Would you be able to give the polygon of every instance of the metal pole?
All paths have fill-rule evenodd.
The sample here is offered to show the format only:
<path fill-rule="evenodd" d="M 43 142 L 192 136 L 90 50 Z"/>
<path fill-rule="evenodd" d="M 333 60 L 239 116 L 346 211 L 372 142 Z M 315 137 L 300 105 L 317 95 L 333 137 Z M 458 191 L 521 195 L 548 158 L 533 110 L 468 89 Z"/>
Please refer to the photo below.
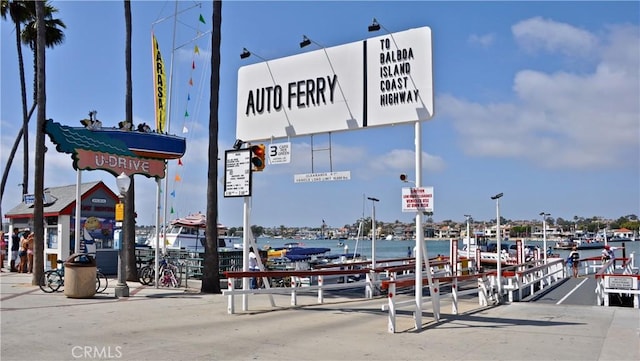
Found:
<path fill-rule="evenodd" d="M 126 234 L 123 229 L 121 233 L 121 237 L 119 245 L 118 254 L 118 266 L 117 283 L 115 287 L 114 292 L 116 298 L 129 297 L 129 288 L 126 282 L 125 271 L 125 265 L 123 261 L 123 252 L 124 238 Z M 125 200 L 125 194 L 120 194 L 119 197 L 125 208 L 127 207 Z"/>
<path fill-rule="evenodd" d="M 76 192 L 75 217 L 74 231 L 75 229 L 75 241 L 73 253 L 80 253 L 80 237 L 81 207 L 81 170 L 77 169 Z"/>
<path fill-rule="evenodd" d="M 375 212 L 375 202 L 379 202 L 379 199 L 371 197 L 366 198 L 372 201 L 372 262 L 371 264 L 372 270 L 375 270 L 376 265 L 375 258 L 375 249 L 376 233 Z"/>
<path fill-rule="evenodd" d="M 244 196 L 243 213 L 243 272 L 249 272 L 249 239 L 250 233 L 249 208 L 250 197 Z M 243 311 L 248 311 L 248 295 L 243 293 L 242 300 L 242 306 Z M 249 278 L 243 278 L 243 290 L 249 290 Z"/>
<path fill-rule="evenodd" d="M 501 269 L 502 257 L 501 240 L 500 221 L 499 200 L 499 196 L 496 200 L 497 227 L 497 250 L 498 254 L 497 269 L 497 290 L 500 297 L 501 297 Z"/>
<path fill-rule="evenodd" d="M 416 330 L 422 330 L 422 325 L 421 319 L 422 313 L 422 255 L 423 243 L 422 216 L 422 212 L 418 212 L 416 216 L 416 235 L 415 258 L 415 311 L 414 322 Z M 415 145 L 415 161 L 416 183 L 416 187 L 420 187 L 422 175 L 421 170 L 421 126 L 419 121 L 416 121 L 414 129 Z"/>
<path fill-rule="evenodd" d="M 501 238 L 500 221 L 499 200 L 503 195 L 503 193 L 500 193 L 491 197 L 492 200 L 496 200 L 496 217 L 497 227 L 496 231 L 497 247 L 497 275 L 496 279 L 498 296 L 498 301 L 499 303 L 502 297 L 501 290 L 502 289 L 501 284 L 501 269 L 502 257 Z"/>
<path fill-rule="evenodd" d="M 547 262 L 547 246 L 546 227 L 546 214 L 543 214 L 543 238 L 544 258 L 544 263 L 546 266 Z"/>

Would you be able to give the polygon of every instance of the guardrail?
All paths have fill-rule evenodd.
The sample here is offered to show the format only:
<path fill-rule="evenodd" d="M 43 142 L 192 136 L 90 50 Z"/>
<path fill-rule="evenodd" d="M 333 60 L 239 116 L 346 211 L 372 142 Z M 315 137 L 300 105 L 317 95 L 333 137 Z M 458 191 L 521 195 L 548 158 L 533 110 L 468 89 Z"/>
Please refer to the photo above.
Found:
<path fill-rule="evenodd" d="M 517 266 L 520 270 L 502 272 L 503 278 L 507 281 L 503 288 L 508 294 L 508 302 L 521 301 L 528 296 L 551 286 L 558 281 L 566 278 L 566 272 L 565 261 L 562 259 L 549 260 L 545 265 L 543 260 L 537 260 Z"/>
<path fill-rule="evenodd" d="M 432 302 L 434 315 L 439 319 L 441 295 L 442 286 L 451 286 L 452 311 L 453 314 L 458 314 L 458 297 L 462 295 L 473 294 L 478 294 L 480 306 L 486 306 L 490 303 L 495 304 L 495 300 L 492 294 L 492 288 L 485 272 L 481 274 L 433 277 L 433 293 L 428 297 L 422 299 L 422 303 Z M 416 300 L 396 301 L 397 289 L 405 287 L 412 287 L 415 282 L 415 278 L 404 278 L 406 279 L 382 281 L 381 288 L 388 290 L 387 295 L 387 304 L 382 305 L 381 309 L 388 312 L 387 332 L 395 334 L 397 310 L 403 307 L 416 307 Z M 459 281 L 478 279 L 478 287 L 460 292 L 458 286 Z M 423 277 L 422 282 L 423 287 L 429 287 L 428 277 Z"/>
<path fill-rule="evenodd" d="M 364 268 L 360 269 L 340 270 L 278 271 L 233 271 L 225 272 L 228 282 L 227 290 L 223 290 L 223 295 L 228 297 L 227 313 L 231 314 L 235 313 L 235 295 L 263 294 L 291 294 L 291 299 L 290 304 L 295 307 L 298 303 L 297 298 L 298 292 L 303 291 L 317 291 L 317 303 L 322 304 L 324 301 L 324 291 L 344 289 L 365 288 L 365 297 L 371 298 L 373 294 L 373 290 L 380 281 L 374 281 L 372 277 L 373 271 Z M 266 288 L 250 289 L 234 289 L 235 279 L 246 278 L 255 278 L 262 278 Z M 366 275 L 365 282 L 341 283 L 325 285 L 324 282 L 326 276 L 348 276 L 351 275 Z M 270 287 L 270 279 L 275 278 L 284 278 L 289 276 L 292 280 L 290 287 Z M 317 277 L 317 285 L 310 284 L 303 286 L 301 280 L 307 277 Z M 276 307 L 272 298 L 271 302 L 273 307 Z"/>

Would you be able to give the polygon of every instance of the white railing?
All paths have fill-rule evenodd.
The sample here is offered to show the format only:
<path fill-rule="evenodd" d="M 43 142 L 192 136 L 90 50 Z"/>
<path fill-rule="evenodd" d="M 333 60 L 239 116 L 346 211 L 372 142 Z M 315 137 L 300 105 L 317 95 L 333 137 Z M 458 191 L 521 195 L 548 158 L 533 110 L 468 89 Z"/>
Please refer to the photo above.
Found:
<path fill-rule="evenodd" d="M 620 295 L 633 296 L 633 308 L 640 308 L 640 276 L 638 273 L 638 269 L 635 265 L 635 255 L 633 252 L 629 259 L 622 259 L 610 260 L 604 263 L 596 275 L 597 284 L 595 292 L 597 305 L 602 305 L 608 307 L 610 304 L 610 295 Z M 620 268 L 615 267 L 620 262 Z"/>
<path fill-rule="evenodd" d="M 528 296 L 533 295 L 535 292 L 543 290 L 566 278 L 565 262 L 561 259 L 549 260 L 545 265 L 542 260 L 532 262 L 533 267 L 527 268 L 523 270 L 503 272 L 503 283 L 504 281 L 503 289 L 508 295 L 508 302 L 521 301 Z M 527 265 L 518 268 L 530 267 Z M 536 263 L 542 264 L 535 266 Z"/>

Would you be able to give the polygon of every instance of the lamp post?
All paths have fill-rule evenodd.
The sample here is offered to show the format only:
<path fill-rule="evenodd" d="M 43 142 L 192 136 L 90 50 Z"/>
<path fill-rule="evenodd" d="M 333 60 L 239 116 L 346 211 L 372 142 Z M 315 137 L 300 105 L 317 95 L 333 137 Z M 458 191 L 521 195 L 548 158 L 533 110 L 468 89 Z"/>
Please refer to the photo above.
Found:
<path fill-rule="evenodd" d="M 470 227 L 470 223 L 471 215 L 464 215 L 464 216 L 466 219 L 466 227 L 467 247 L 467 256 L 469 259 L 470 255 L 471 246 Z"/>
<path fill-rule="evenodd" d="M 117 283 L 115 287 L 114 293 L 117 298 L 124 297 L 129 297 L 129 288 L 126 282 L 125 271 L 125 266 L 123 260 L 123 243 L 124 237 L 121 237 L 121 240 L 119 244 L 118 257 L 118 266 Z M 119 198 L 122 203 L 126 208 L 125 198 L 130 186 L 131 180 L 123 171 L 116 179 L 116 183 L 119 191 Z M 120 235 L 124 235 L 123 231 Z"/>
<path fill-rule="evenodd" d="M 375 202 L 379 202 L 379 199 L 371 197 L 367 197 L 367 199 L 372 201 L 372 270 L 374 270 L 376 266 L 375 259 L 375 247 L 376 233 L 375 212 Z"/>
<path fill-rule="evenodd" d="M 501 299 L 501 266 L 502 259 L 501 254 L 501 239 L 500 224 L 500 220 L 499 199 L 503 196 L 503 192 L 491 197 L 492 200 L 496 200 L 496 221 L 497 227 L 496 231 L 497 249 L 497 276 L 496 280 L 499 299 Z"/>
<path fill-rule="evenodd" d="M 542 216 L 543 220 L 543 236 L 544 260 L 544 264 L 547 264 L 547 246 L 546 227 L 546 218 L 551 215 L 548 213 L 542 212 L 538 215 Z"/>

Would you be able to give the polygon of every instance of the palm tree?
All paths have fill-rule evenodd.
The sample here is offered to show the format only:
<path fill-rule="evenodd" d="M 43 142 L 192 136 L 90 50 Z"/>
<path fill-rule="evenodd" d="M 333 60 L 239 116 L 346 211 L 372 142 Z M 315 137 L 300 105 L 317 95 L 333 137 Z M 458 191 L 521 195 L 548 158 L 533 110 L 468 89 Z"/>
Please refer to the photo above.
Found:
<path fill-rule="evenodd" d="M 19 131 L 7 161 L 0 184 L 0 204 L 3 196 L 10 168 L 20 141 L 23 138 L 24 156 L 22 190 L 23 194 L 28 193 L 28 123 L 37 103 L 36 88 L 36 68 L 37 64 L 36 47 L 36 41 L 37 35 L 35 23 L 36 14 L 35 3 L 31 1 L 14 1 L 2 0 L 0 11 L 2 18 L 6 19 L 8 13 L 15 25 L 16 40 L 21 88 L 23 119 L 22 127 Z M 59 19 L 53 19 L 53 14 L 59 11 L 45 2 L 43 17 L 45 24 L 45 47 L 51 47 L 61 44 L 64 40 L 64 34 L 59 28 L 66 28 L 65 24 Z M 34 100 L 31 108 L 27 113 L 26 82 L 24 72 L 24 64 L 21 44 L 29 44 L 34 53 Z M 23 31 L 22 24 L 27 24 Z"/>
<path fill-rule="evenodd" d="M 44 198 L 44 169 L 45 157 L 44 126 L 46 118 L 46 109 L 45 44 L 46 43 L 45 36 L 46 32 L 45 21 L 46 12 L 44 2 L 36 2 L 37 44 L 36 63 L 38 64 L 36 69 L 37 91 L 37 101 L 38 107 L 36 133 L 35 158 L 34 211 L 34 263 L 32 285 L 38 285 L 44 271 Z"/>
<path fill-rule="evenodd" d="M 210 95 L 209 145 L 208 181 L 207 192 L 207 231 L 205 249 L 205 256 L 203 262 L 203 274 L 201 292 L 221 294 L 219 274 L 218 243 L 217 225 L 218 201 L 217 195 L 218 191 L 217 186 L 218 172 L 218 120 L 219 98 L 220 74 L 221 16 L 222 0 L 214 0 L 213 5 L 213 16 L 211 68 Z"/>
<path fill-rule="evenodd" d="M 125 206 L 125 215 L 123 223 L 124 239 L 123 244 L 125 252 L 123 252 L 126 272 L 126 281 L 138 281 L 135 251 L 135 189 L 134 176 L 130 175 L 131 181 L 129 190 L 126 195 Z M 126 121 L 133 125 L 132 78 L 132 26 L 131 5 L 130 0 L 124 0 L 126 36 L 125 55 L 126 77 L 125 112 Z"/>

